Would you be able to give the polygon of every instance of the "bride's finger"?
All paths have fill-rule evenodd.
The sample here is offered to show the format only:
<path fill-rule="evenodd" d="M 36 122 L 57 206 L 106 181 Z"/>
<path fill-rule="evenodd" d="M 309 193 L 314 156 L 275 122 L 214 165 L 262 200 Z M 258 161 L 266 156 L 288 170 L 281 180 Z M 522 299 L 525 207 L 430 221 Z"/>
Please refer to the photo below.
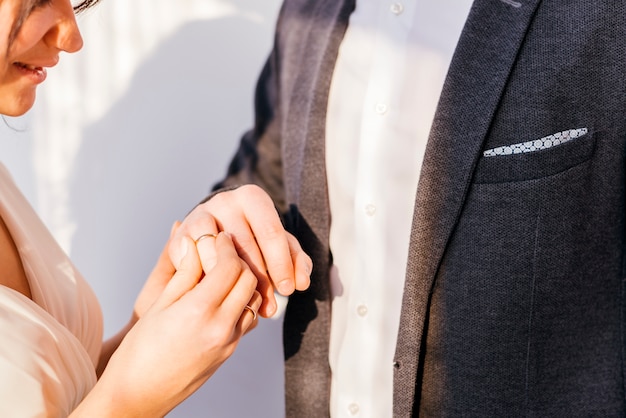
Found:
<path fill-rule="evenodd" d="M 198 253 L 194 242 L 189 237 L 182 237 L 181 244 L 181 252 L 183 255 L 180 267 L 174 274 L 155 303 L 155 308 L 162 308 L 170 305 L 196 286 L 202 276 L 202 269 Z"/>
<path fill-rule="evenodd" d="M 206 273 L 203 279 L 194 290 L 198 297 L 215 304 L 220 305 L 234 293 L 238 294 L 244 301 L 248 301 L 257 284 L 257 280 L 251 272 L 246 263 L 240 259 L 232 241 L 227 233 L 221 232 L 216 239 L 213 239 L 217 256 L 215 267 Z M 241 285 L 242 280 L 245 286 L 243 290 L 239 288 L 235 291 L 236 287 Z M 241 291 L 245 292 L 243 296 L 239 295 Z"/>
<path fill-rule="evenodd" d="M 260 307 L 262 302 L 262 298 L 261 294 L 256 290 L 249 301 L 244 307 L 238 322 L 236 326 L 238 333 L 244 334 L 250 331 L 255 328 L 259 321 L 258 316 L 258 311 Z"/>

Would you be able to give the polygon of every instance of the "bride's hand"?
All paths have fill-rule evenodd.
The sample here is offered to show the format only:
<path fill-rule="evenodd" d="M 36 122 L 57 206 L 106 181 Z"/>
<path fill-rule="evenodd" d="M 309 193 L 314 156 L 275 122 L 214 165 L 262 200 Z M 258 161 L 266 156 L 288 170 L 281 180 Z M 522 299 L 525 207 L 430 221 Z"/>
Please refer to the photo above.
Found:
<path fill-rule="evenodd" d="M 195 243 L 185 236 L 183 243 L 185 253 L 180 268 L 165 285 L 161 293 L 126 336 L 113 356 L 96 386 L 75 412 L 76 416 L 92 416 L 89 412 L 97 411 L 99 416 L 163 416 L 201 386 L 232 353 L 243 334 L 257 322 L 255 313 L 261 305 L 261 296 L 255 289 L 258 281 L 245 262 L 240 259 L 230 238 L 221 232 L 213 241 L 217 258 L 215 266 L 204 275 Z"/>

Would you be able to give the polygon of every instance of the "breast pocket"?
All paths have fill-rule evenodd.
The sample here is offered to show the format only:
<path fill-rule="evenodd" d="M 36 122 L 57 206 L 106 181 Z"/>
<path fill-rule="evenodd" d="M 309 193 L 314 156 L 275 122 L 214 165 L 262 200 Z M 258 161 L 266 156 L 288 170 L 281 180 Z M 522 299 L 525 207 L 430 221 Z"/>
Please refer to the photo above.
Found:
<path fill-rule="evenodd" d="M 475 184 L 514 182 L 537 179 L 550 176 L 567 170 L 588 160 L 592 157 L 595 146 L 595 137 L 592 131 L 585 127 L 558 132 L 544 137 L 488 149 L 484 151 L 475 172 Z"/>

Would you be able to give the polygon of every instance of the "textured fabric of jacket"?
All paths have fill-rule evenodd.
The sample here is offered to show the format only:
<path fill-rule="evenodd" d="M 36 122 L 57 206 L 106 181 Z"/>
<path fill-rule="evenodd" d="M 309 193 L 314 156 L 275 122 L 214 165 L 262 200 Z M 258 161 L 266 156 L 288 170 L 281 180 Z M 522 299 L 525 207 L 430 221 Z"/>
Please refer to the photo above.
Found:
<path fill-rule="evenodd" d="M 624 281 L 626 92 L 626 5 L 619 0 L 475 0 L 448 72 L 429 139 L 417 191 L 401 319 L 394 369 L 394 417 L 424 416 L 625 416 L 625 285 Z M 287 410 L 288 417 L 328 417 L 330 371 L 327 363 L 330 313 L 328 232 L 331 224 L 324 163 L 325 123 L 328 93 L 338 48 L 355 5 L 353 0 L 285 0 L 278 19 L 275 46 L 260 77 L 256 95 L 256 124 L 243 138 L 225 179 L 216 188 L 245 183 L 258 183 L 272 195 L 288 229 L 296 235 L 315 262 L 311 288 L 290 298 L 284 324 Z M 498 150 L 497 155 L 484 156 L 485 150 Z"/>

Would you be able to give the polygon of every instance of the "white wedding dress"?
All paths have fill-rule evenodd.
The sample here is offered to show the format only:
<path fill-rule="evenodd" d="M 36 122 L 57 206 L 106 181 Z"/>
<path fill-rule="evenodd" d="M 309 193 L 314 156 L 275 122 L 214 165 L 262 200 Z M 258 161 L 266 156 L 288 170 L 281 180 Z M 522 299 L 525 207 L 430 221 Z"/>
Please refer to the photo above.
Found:
<path fill-rule="evenodd" d="M 51 235 L 14 183 L 5 167 L 0 164 L 0 215 L 5 222 L 18 248 L 31 290 L 32 300 L 9 288 L 0 285 L 0 417 L 66 417 L 80 402 L 92 388 L 96 381 L 95 369 L 101 348 L 103 328 L 101 311 L 95 295 Z"/>

